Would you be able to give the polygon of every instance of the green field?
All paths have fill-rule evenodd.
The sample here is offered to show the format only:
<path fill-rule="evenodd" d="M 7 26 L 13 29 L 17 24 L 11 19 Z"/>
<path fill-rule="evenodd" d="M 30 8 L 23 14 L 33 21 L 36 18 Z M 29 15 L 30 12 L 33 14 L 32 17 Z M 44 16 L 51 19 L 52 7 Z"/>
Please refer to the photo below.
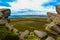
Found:
<path fill-rule="evenodd" d="M 9 23 L 14 26 L 15 28 L 18 29 L 21 33 L 22 31 L 29 30 L 30 32 L 33 32 L 34 30 L 41 30 L 41 31 L 45 31 L 45 28 L 46 27 L 45 24 L 47 24 L 47 21 L 46 22 L 47 18 L 12 18 L 12 19 L 10 19 L 11 22 Z M 26 38 L 26 40 L 35 40 L 35 39 L 38 40 L 40 38 L 38 37 L 33 34 L 34 36 L 30 38 L 28 37 L 28 38 Z M 0 38 L 2 33 L 1 30 L 6 33 L 4 33 L 3 34 L 6 34 L 8 31 L 6 31 L 7 29 L 6 30 L 4 26 L 2 26 L 2 28 L 0 27 L 0 29 L 1 29 L 0 31 L 1 33 L 0 33 Z M 56 40 L 60 40 L 60 36 L 59 37 L 58 36 Z M 2 37 L 4 37 L 4 35 Z M 45 40 L 44 38 L 43 40 Z M 3 30 L 2 29 L 3 29 Z"/>
<path fill-rule="evenodd" d="M 22 18 L 18 19 L 11 19 L 11 23 L 9 24 L 15 25 L 13 26 L 19 30 L 19 31 L 30 30 L 30 31 L 37 30 L 44 30 L 44 27 L 47 22 L 46 21 L 47 18 Z"/>

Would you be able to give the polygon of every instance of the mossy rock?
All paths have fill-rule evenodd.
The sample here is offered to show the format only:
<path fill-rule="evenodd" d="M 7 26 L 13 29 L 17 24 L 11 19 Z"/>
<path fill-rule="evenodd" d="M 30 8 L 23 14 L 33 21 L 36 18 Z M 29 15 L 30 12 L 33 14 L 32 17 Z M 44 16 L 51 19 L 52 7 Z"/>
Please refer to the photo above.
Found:
<path fill-rule="evenodd" d="M 60 40 L 60 36 L 59 35 L 56 39 L 56 40 Z"/>
<path fill-rule="evenodd" d="M 28 40 L 40 40 L 42 39 L 38 37 L 33 33 L 35 32 L 30 32 L 30 34 L 25 36 L 25 39 Z"/>
<path fill-rule="evenodd" d="M 0 40 L 18 40 L 19 38 L 19 36 L 8 30 L 5 26 L 1 26 L 0 31 Z"/>

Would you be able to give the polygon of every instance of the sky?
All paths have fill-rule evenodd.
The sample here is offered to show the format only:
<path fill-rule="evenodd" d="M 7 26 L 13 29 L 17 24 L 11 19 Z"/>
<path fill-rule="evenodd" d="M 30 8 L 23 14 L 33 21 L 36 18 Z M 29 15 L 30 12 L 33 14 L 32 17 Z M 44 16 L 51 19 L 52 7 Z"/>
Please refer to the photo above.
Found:
<path fill-rule="evenodd" d="M 3 8 L 7 8 L 11 9 L 11 15 L 47 15 L 47 12 L 51 12 L 56 13 L 56 11 L 55 6 L 59 4 L 60 4 L 60 0 L 0 0 L 0 9 Z"/>

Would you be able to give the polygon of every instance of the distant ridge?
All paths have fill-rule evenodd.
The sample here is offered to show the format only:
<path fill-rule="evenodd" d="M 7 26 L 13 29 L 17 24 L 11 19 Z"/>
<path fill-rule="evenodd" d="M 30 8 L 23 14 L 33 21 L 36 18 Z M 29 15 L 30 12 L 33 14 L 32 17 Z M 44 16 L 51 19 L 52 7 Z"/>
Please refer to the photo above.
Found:
<path fill-rule="evenodd" d="M 37 18 L 44 17 L 48 17 L 45 15 L 12 15 L 8 17 L 11 18 Z"/>

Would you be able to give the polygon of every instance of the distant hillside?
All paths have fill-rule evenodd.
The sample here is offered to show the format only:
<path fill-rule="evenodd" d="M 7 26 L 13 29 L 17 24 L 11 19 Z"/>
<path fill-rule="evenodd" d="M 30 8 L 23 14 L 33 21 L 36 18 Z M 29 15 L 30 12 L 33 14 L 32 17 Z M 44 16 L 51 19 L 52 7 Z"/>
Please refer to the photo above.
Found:
<path fill-rule="evenodd" d="M 12 15 L 8 17 L 11 18 L 37 18 L 44 17 L 48 17 L 45 15 Z"/>

